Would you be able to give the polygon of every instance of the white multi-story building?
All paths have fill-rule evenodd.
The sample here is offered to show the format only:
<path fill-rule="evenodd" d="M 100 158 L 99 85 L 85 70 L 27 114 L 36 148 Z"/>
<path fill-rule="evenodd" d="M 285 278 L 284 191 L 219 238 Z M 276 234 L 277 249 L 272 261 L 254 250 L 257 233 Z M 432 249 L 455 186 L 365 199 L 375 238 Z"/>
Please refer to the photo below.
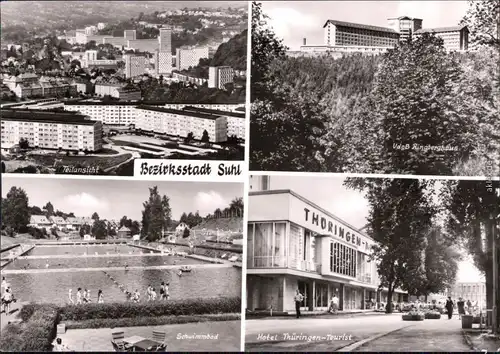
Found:
<path fill-rule="evenodd" d="M 172 56 L 171 52 L 168 52 L 156 50 L 155 53 L 155 72 L 157 75 L 170 74 L 171 74 L 172 70 Z"/>
<path fill-rule="evenodd" d="M 241 113 L 224 111 L 211 108 L 205 108 L 192 105 L 184 106 L 183 110 L 191 112 L 198 112 L 204 114 L 225 116 L 227 119 L 227 133 L 228 137 L 233 136 L 237 137 L 239 139 L 245 139 L 245 113 Z"/>
<path fill-rule="evenodd" d="M 64 108 L 67 111 L 71 111 L 78 112 L 83 115 L 88 116 L 91 120 L 100 121 L 105 124 L 110 125 L 134 125 L 139 112 L 136 104 L 130 104 L 119 102 L 102 103 L 96 102 L 82 102 L 70 103 L 66 102 Z"/>
<path fill-rule="evenodd" d="M 415 36 L 418 37 L 426 33 L 432 34 L 443 39 L 443 45 L 447 51 L 464 51 L 468 50 L 469 35 L 469 31 L 467 26 L 455 26 L 451 27 L 435 28 L 420 29 L 415 32 Z"/>
<path fill-rule="evenodd" d="M 99 30 L 101 30 L 105 28 L 106 27 L 106 23 L 103 23 L 101 22 L 97 24 L 98 31 Z"/>
<path fill-rule="evenodd" d="M 96 34 L 98 30 L 99 29 L 95 26 L 89 26 L 85 27 L 85 33 L 86 35 L 90 35 L 91 36 Z"/>
<path fill-rule="evenodd" d="M 196 67 L 199 63 L 200 59 L 205 59 L 209 57 L 209 47 L 200 47 L 202 48 L 183 49 L 179 49 L 181 48 L 176 49 L 176 62 L 177 70 L 183 70 L 188 69 L 191 67 Z"/>
<path fill-rule="evenodd" d="M 124 30 L 124 36 L 125 40 L 136 40 L 136 30 Z"/>
<path fill-rule="evenodd" d="M 227 118 L 224 116 L 217 116 L 195 112 L 191 112 L 180 110 L 175 110 L 152 106 L 139 106 L 139 113 L 136 119 L 135 129 L 181 137 L 187 137 L 189 133 L 192 133 L 195 139 L 201 139 L 205 130 L 208 132 L 210 142 L 223 142 L 227 140 Z"/>
<path fill-rule="evenodd" d="M 161 52 L 165 52 L 172 53 L 172 39 L 171 41 L 172 32 L 171 28 L 161 28 L 159 29 L 158 42 L 158 50 Z"/>
<path fill-rule="evenodd" d="M 84 29 L 77 29 L 75 35 L 75 40 L 77 44 L 86 44 L 87 42 L 87 37 L 86 30 Z"/>
<path fill-rule="evenodd" d="M 226 84 L 234 82 L 234 71 L 231 67 L 227 66 L 220 67 L 209 67 L 209 77 L 208 84 L 209 88 L 213 88 L 224 89 Z"/>
<path fill-rule="evenodd" d="M 124 55 L 125 65 L 125 74 L 126 78 L 131 78 L 142 75 L 146 72 L 146 62 L 145 57 L 141 56 L 132 55 L 128 54 L 129 55 Z"/>
<path fill-rule="evenodd" d="M 102 148 L 102 123 L 99 121 L 93 121 L 82 115 L 66 112 L 53 112 L 29 110 L 3 110 L 1 124 L 1 141 L 2 149 L 10 148 L 18 144 L 21 139 L 25 139 L 30 146 L 48 149 L 80 150 L 97 151 Z"/>

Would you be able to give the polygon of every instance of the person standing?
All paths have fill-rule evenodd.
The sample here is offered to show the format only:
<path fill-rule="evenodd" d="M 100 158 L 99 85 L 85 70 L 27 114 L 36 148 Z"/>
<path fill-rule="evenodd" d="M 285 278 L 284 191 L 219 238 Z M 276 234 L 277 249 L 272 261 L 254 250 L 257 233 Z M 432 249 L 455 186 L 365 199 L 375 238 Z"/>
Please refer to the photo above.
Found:
<path fill-rule="evenodd" d="M 447 311 L 448 317 L 448 319 L 450 319 L 452 318 L 454 305 L 452 300 L 451 297 L 449 297 L 447 298 L 445 306 Z"/>
<path fill-rule="evenodd" d="M 463 299 L 461 298 L 459 298 L 459 301 L 457 303 L 459 318 L 460 320 L 464 314 L 465 316 L 465 303 Z"/>
<path fill-rule="evenodd" d="M 304 296 L 301 294 L 299 289 L 296 290 L 296 294 L 294 297 L 296 312 L 296 318 L 300 318 L 301 313 L 300 310 L 301 305 L 303 300 L 304 300 Z"/>
<path fill-rule="evenodd" d="M 68 292 L 69 305 L 70 304 L 74 304 L 74 302 L 72 294 L 72 289 L 70 288 Z"/>
<path fill-rule="evenodd" d="M 98 290 L 97 299 L 97 303 L 104 303 L 103 297 L 103 293 L 101 289 Z"/>
<path fill-rule="evenodd" d="M 78 289 L 76 295 L 76 303 L 77 305 L 82 304 L 82 294 L 81 290 L 83 289 L 79 288 Z"/>
<path fill-rule="evenodd" d="M 473 312 L 473 305 L 471 301 L 469 300 L 468 299 L 466 304 L 467 306 L 467 310 L 469 314 L 472 314 Z"/>
<path fill-rule="evenodd" d="M 163 281 L 160 286 L 159 293 L 160 295 L 159 300 L 164 300 L 165 294 L 165 284 Z"/>
<path fill-rule="evenodd" d="M 337 313 L 339 304 L 339 299 L 335 293 L 331 300 L 330 307 L 330 312 L 334 313 L 335 314 Z"/>

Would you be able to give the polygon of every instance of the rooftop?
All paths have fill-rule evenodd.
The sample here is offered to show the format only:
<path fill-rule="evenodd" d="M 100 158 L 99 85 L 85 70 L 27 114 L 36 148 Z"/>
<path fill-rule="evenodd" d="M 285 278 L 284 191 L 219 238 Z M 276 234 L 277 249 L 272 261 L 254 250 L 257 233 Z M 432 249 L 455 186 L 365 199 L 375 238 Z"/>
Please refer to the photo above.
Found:
<path fill-rule="evenodd" d="M 174 114 L 178 115 L 187 116 L 198 118 L 214 120 L 221 117 L 220 115 L 214 115 L 196 112 L 187 111 L 181 110 L 171 109 L 154 106 L 151 106 L 141 105 L 137 107 L 140 109 L 154 111 L 158 112 Z"/>
<path fill-rule="evenodd" d="M 465 29 L 469 30 L 467 28 L 467 26 L 450 26 L 450 27 L 430 28 L 418 29 L 420 30 L 415 31 L 415 34 L 431 33 L 435 33 L 452 32 L 460 31 L 465 28 Z"/>
<path fill-rule="evenodd" d="M 398 34 L 395 30 L 388 28 L 376 26 L 367 25 L 341 21 L 333 20 L 327 20 L 323 27 L 323 28 L 327 26 L 328 23 L 330 23 L 337 26 L 348 27 L 356 28 L 375 31 L 391 33 Z"/>
<path fill-rule="evenodd" d="M 27 110 L 6 108 L 2 108 L 2 120 L 17 121 L 36 121 L 46 123 L 71 124 L 86 125 L 93 125 L 97 122 L 88 119 L 83 115 L 71 112 L 51 112 L 44 110 L 33 110 L 35 109 Z"/>
<path fill-rule="evenodd" d="M 204 108 L 200 108 L 191 106 L 187 106 L 183 108 L 184 111 L 197 112 L 215 115 L 224 116 L 228 116 L 240 118 L 245 118 L 245 113 L 234 112 L 218 110 Z"/>

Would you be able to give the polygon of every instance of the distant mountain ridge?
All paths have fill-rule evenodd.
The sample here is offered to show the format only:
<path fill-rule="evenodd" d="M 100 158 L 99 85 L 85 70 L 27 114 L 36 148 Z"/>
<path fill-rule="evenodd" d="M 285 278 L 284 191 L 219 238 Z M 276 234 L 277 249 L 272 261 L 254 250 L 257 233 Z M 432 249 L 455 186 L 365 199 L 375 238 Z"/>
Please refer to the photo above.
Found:
<path fill-rule="evenodd" d="M 244 30 L 239 34 L 230 39 L 229 41 L 220 45 L 215 53 L 211 63 L 212 66 L 224 66 L 222 65 L 230 66 L 234 69 L 239 70 L 246 70 L 247 64 L 247 42 L 248 30 Z"/>

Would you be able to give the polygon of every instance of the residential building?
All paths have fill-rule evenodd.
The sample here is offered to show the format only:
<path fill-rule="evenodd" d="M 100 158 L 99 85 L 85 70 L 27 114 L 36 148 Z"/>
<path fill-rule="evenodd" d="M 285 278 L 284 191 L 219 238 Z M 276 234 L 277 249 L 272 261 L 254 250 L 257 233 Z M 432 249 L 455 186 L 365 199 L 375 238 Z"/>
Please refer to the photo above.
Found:
<path fill-rule="evenodd" d="M 1 146 L 7 148 L 13 146 L 19 143 L 20 139 L 26 139 L 30 146 L 46 149 L 58 149 L 78 151 L 99 151 L 102 147 L 102 123 L 99 121 L 91 121 L 88 117 L 70 112 L 49 112 L 41 110 L 18 110 L 2 109 L 1 132 Z"/>
<path fill-rule="evenodd" d="M 105 28 L 106 27 L 106 23 L 103 23 L 101 22 L 97 24 L 98 31 L 99 30 L 101 30 Z"/>
<path fill-rule="evenodd" d="M 52 216 L 51 215 L 50 220 L 53 224 L 53 227 L 62 228 L 64 228 L 67 224 L 66 220 L 62 217 L 56 216 Z"/>
<path fill-rule="evenodd" d="M 311 201 L 290 190 L 271 189 L 270 176 L 251 176 L 248 206 L 247 259 L 247 309 L 252 310 L 269 310 L 295 312 L 294 294 L 297 289 L 305 296 L 301 307 L 310 311 L 326 311 L 334 294 L 339 297 L 339 310 L 370 309 L 372 304 L 387 301 L 387 289 L 379 290 L 379 280 L 375 263 L 370 261 L 371 248 L 376 242 L 365 234 Z M 397 288 L 392 301 L 402 301 L 405 293 Z"/>
<path fill-rule="evenodd" d="M 227 119 L 227 137 L 235 136 L 239 139 L 245 139 L 245 125 L 246 127 L 245 113 L 231 112 L 206 108 L 191 106 L 191 105 L 183 108 L 183 110 L 191 112 L 196 112 L 213 115 L 220 116 L 225 116 Z"/>
<path fill-rule="evenodd" d="M 142 96 L 142 95 L 140 90 L 136 88 L 132 88 L 122 87 L 117 90 L 116 94 L 118 95 L 115 97 L 123 101 L 137 101 L 141 100 Z"/>
<path fill-rule="evenodd" d="M 407 17 L 409 16 L 401 16 L 397 18 L 389 18 L 388 23 L 389 27 L 399 33 L 399 41 L 407 41 L 411 40 L 415 32 L 422 29 L 422 19 Z"/>
<path fill-rule="evenodd" d="M 118 238 L 129 238 L 133 235 L 131 235 L 131 230 L 125 226 L 122 226 L 119 230 L 118 228 L 117 234 Z"/>
<path fill-rule="evenodd" d="M 125 67 L 125 74 L 126 78 L 131 78 L 142 75 L 146 72 L 146 68 L 145 57 L 128 54 L 129 55 L 124 55 Z"/>
<path fill-rule="evenodd" d="M 30 221 L 28 226 L 36 228 L 43 228 L 47 229 L 51 227 L 52 227 L 52 222 L 44 215 L 31 215 L 30 217 Z"/>
<path fill-rule="evenodd" d="M 157 50 L 154 52 L 155 62 L 155 74 L 158 75 L 171 74 L 172 72 L 172 55 L 170 51 L 161 51 Z"/>
<path fill-rule="evenodd" d="M 116 47 L 121 48 L 125 47 L 127 44 L 127 40 L 123 37 L 116 37 L 108 36 L 103 39 L 103 44 L 110 44 Z"/>
<path fill-rule="evenodd" d="M 76 85 L 76 89 L 77 93 L 86 94 L 88 94 L 92 92 L 92 86 L 91 82 L 87 81 L 79 81 L 75 80 L 72 84 Z"/>
<path fill-rule="evenodd" d="M 435 34 L 434 35 L 443 39 L 445 49 L 449 51 L 464 51 L 468 50 L 469 36 L 469 29 L 465 26 L 452 26 L 454 27 L 431 28 L 424 29 L 420 29 L 414 33 L 416 37 L 420 36 L 425 33 Z"/>
<path fill-rule="evenodd" d="M 83 115 L 88 116 L 91 120 L 100 121 L 104 124 L 111 125 L 134 125 L 138 114 L 137 103 L 115 102 L 106 103 L 102 102 L 66 102 L 64 108 L 67 111 L 78 112 Z"/>
<path fill-rule="evenodd" d="M 171 38 L 172 34 L 172 29 L 170 28 L 161 28 L 159 29 L 158 42 L 158 48 L 159 52 L 165 52 L 172 53 L 172 42 Z"/>
<path fill-rule="evenodd" d="M 168 109 L 154 106 L 139 106 L 139 111 L 136 119 L 135 128 L 140 130 L 181 137 L 187 137 L 189 133 L 192 133 L 195 139 L 201 139 L 205 130 L 208 132 L 210 142 L 223 142 L 227 140 L 227 118 L 224 116 L 219 116 L 194 112 L 179 110 Z"/>
<path fill-rule="evenodd" d="M 392 28 L 388 28 L 333 20 L 328 20 L 324 25 L 324 41 L 325 45 L 334 47 L 338 46 L 343 47 L 347 47 L 351 46 L 358 47 L 382 47 L 389 48 L 393 47 L 398 43 L 399 37 L 399 33 Z"/>
<path fill-rule="evenodd" d="M 470 300 L 471 302 L 477 304 L 481 309 L 486 309 L 486 284 L 483 280 L 482 282 L 457 282 L 452 288 L 448 290 L 448 296 L 451 296 L 455 302 L 460 298 L 464 299 L 464 301 Z"/>
<path fill-rule="evenodd" d="M 140 39 L 128 40 L 127 43 L 127 47 L 128 49 L 132 49 L 143 52 L 147 52 L 154 53 L 155 49 L 156 51 L 158 47 L 158 41 L 155 37 L 155 39 Z"/>
<path fill-rule="evenodd" d="M 209 51 L 208 47 L 203 47 L 199 48 L 185 49 L 176 48 L 176 70 L 185 70 L 198 65 L 201 58 L 202 59 L 209 59 Z"/>
<path fill-rule="evenodd" d="M 128 41 L 135 41 L 136 39 L 136 30 L 124 30 L 124 39 Z"/>
<path fill-rule="evenodd" d="M 176 230 L 175 228 L 176 233 L 180 233 L 184 232 L 185 228 L 190 229 L 188 225 L 185 223 L 181 222 L 181 224 L 180 222 L 178 226 L 177 224 Z"/>
<path fill-rule="evenodd" d="M 79 44 L 86 44 L 87 42 L 87 34 L 85 33 L 85 29 L 76 29 L 75 38 L 76 43 Z"/>
<path fill-rule="evenodd" d="M 211 88 L 225 89 L 225 85 L 234 81 L 234 72 L 232 68 L 228 66 L 222 66 L 220 67 L 209 67 L 209 73 L 208 86 Z"/>
<path fill-rule="evenodd" d="M 185 82 L 195 84 L 200 86 L 208 82 L 208 80 L 204 78 L 200 78 L 177 72 L 173 72 L 172 75 L 172 79 L 181 82 Z"/>

